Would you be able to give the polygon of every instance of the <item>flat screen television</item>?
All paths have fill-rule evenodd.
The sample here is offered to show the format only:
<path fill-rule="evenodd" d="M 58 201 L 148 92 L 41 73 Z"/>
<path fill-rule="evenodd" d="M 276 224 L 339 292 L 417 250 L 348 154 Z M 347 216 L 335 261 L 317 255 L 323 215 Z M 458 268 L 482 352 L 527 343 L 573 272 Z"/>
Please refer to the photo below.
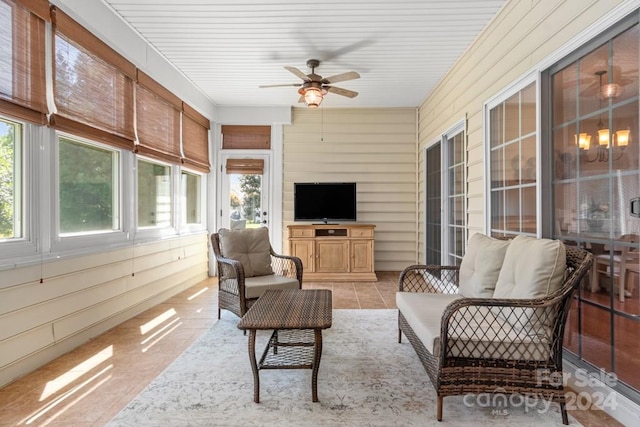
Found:
<path fill-rule="evenodd" d="M 316 183 L 294 183 L 294 221 L 321 221 L 325 223 L 341 221 L 356 221 L 357 217 L 357 202 L 356 183 L 314 182 Z"/>

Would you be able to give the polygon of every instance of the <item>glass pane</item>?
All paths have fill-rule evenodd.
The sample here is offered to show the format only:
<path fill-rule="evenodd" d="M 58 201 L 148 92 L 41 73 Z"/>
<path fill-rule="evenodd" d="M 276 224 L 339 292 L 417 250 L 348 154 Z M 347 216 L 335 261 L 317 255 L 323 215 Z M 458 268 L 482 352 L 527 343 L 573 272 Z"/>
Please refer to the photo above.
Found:
<path fill-rule="evenodd" d="M 505 176 L 506 180 L 505 185 L 510 186 L 518 185 L 519 184 L 521 168 L 522 168 L 520 154 L 520 146 L 517 140 L 514 142 L 510 143 L 505 146 L 505 155 L 506 167 Z"/>
<path fill-rule="evenodd" d="M 230 197 L 227 209 L 231 212 L 230 217 L 230 229 L 236 229 L 253 228 L 261 226 L 262 220 L 262 209 L 261 204 L 262 200 L 262 176 L 255 174 L 229 174 L 230 186 Z"/>
<path fill-rule="evenodd" d="M 575 98 L 575 94 L 579 92 L 580 88 L 576 65 L 572 65 L 554 74 L 552 78 L 553 102 L 552 106 L 554 123 L 564 123 L 570 121 L 576 117 L 576 103 L 566 102 L 570 99 Z"/>
<path fill-rule="evenodd" d="M 521 131 L 522 135 L 527 135 L 536 131 L 536 93 L 535 89 L 536 87 L 534 83 L 532 83 L 522 90 L 521 97 Z"/>
<path fill-rule="evenodd" d="M 504 152 L 503 147 L 500 147 L 491 151 L 491 160 L 490 158 L 491 166 L 491 189 L 501 187 L 505 186 L 505 181 L 504 174 L 505 176 L 504 163 Z"/>
<path fill-rule="evenodd" d="M 144 160 L 138 160 L 138 171 L 137 175 L 138 183 L 138 212 L 137 216 L 138 220 L 138 227 L 142 228 L 153 227 L 163 228 L 171 226 L 171 182 L 170 177 L 171 167 Z"/>
<path fill-rule="evenodd" d="M 492 191 L 491 196 L 492 194 L 491 204 L 492 208 L 491 217 L 491 228 L 498 230 L 505 230 L 504 202 L 504 190 L 499 190 L 497 191 Z"/>
<path fill-rule="evenodd" d="M 611 330 L 610 313 L 606 310 L 601 309 L 588 304 L 582 304 L 582 357 L 598 366 L 611 372 Z"/>
<path fill-rule="evenodd" d="M 579 339 L 580 341 L 579 332 L 578 307 L 578 300 L 574 297 L 570 305 L 570 309 L 566 320 L 564 342 L 564 347 L 568 349 L 575 354 L 579 354 Z"/>
<path fill-rule="evenodd" d="M 21 158 L 22 138 L 21 134 L 22 130 L 22 126 L 16 123 L 4 120 L 0 120 L 0 239 L 20 238 L 23 234 L 22 229 L 22 192 L 21 185 L 23 181 L 21 168 L 22 162 Z"/>
<path fill-rule="evenodd" d="M 490 112 L 490 146 L 492 149 L 504 143 L 503 130 L 503 110 L 502 103 L 494 108 Z"/>
<path fill-rule="evenodd" d="M 606 83 L 614 85 L 615 89 L 615 102 L 619 102 L 631 99 L 637 97 L 639 89 L 638 84 L 638 65 L 640 61 L 639 54 L 640 46 L 640 29 L 637 25 L 615 38 L 612 43 L 612 58 L 607 75 Z"/>
<path fill-rule="evenodd" d="M 577 185 L 572 184 L 556 184 L 554 188 L 555 225 L 554 232 L 563 235 L 574 235 L 580 232 L 578 218 Z"/>
<path fill-rule="evenodd" d="M 556 179 L 575 179 L 578 172 L 578 164 L 579 156 L 577 155 L 578 149 L 577 144 L 580 137 L 584 142 L 586 137 L 590 141 L 590 136 L 586 133 L 579 137 L 574 124 L 568 126 L 559 128 L 554 130 L 554 139 L 555 163 L 554 167 L 555 171 L 554 175 Z M 581 129 L 579 132 L 583 132 Z"/>
<path fill-rule="evenodd" d="M 426 215 L 426 233 L 425 237 L 426 243 L 426 250 L 425 259 L 427 264 L 432 265 L 438 265 L 442 264 L 441 246 L 442 225 L 441 212 L 442 201 L 441 194 L 441 144 L 439 143 L 426 150 L 426 162 L 427 166 L 425 187 Z"/>
<path fill-rule="evenodd" d="M 616 372 L 618 378 L 636 389 L 640 390 L 640 375 L 637 374 L 640 372 L 640 358 L 637 357 L 638 330 L 640 329 L 640 322 L 636 319 L 631 319 L 620 316 L 614 316 L 615 334 L 615 349 L 614 349 Z"/>
<path fill-rule="evenodd" d="M 464 143 L 463 132 L 456 134 L 453 140 L 454 142 L 454 158 L 455 164 L 459 164 L 463 163 L 464 159 Z"/>
<path fill-rule="evenodd" d="M 516 188 L 517 189 L 510 189 L 505 191 L 505 217 L 506 225 L 505 229 L 509 231 L 518 232 L 520 231 L 520 190 Z"/>
<path fill-rule="evenodd" d="M 0 73 L 0 93 L 6 97 L 11 98 L 13 94 L 13 86 L 14 76 L 12 52 L 16 50 L 16 43 L 13 36 L 14 29 L 13 27 L 11 6 L 1 1 L 0 6 L 0 40 L 3 40 L 0 44 L 0 69 L 2 69 L 2 73 Z"/>
<path fill-rule="evenodd" d="M 520 101 L 519 103 L 520 93 L 515 94 L 504 102 L 505 110 L 505 118 L 504 122 L 505 130 L 505 142 L 507 143 L 517 139 L 520 135 Z"/>
<path fill-rule="evenodd" d="M 118 210 L 118 180 L 118 152 L 78 142 L 63 138 L 59 138 L 59 225 L 61 234 L 69 233 L 108 231 L 119 229 Z"/>
<path fill-rule="evenodd" d="M 536 187 L 526 187 L 522 189 L 522 231 L 528 233 L 535 233 L 537 228 L 536 219 L 537 218 L 536 211 Z"/>
<path fill-rule="evenodd" d="M 521 145 L 521 163 L 520 167 L 521 173 L 521 184 L 535 184 L 536 180 L 536 141 L 535 137 L 530 137 L 522 140 Z"/>
<path fill-rule="evenodd" d="M 199 175 L 182 171 L 182 195 L 183 201 L 182 203 L 183 213 L 182 217 L 185 224 L 198 224 L 202 223 L 201 215 L 202 211 L 201 200 L 201 185 L 202 177 Z"/>

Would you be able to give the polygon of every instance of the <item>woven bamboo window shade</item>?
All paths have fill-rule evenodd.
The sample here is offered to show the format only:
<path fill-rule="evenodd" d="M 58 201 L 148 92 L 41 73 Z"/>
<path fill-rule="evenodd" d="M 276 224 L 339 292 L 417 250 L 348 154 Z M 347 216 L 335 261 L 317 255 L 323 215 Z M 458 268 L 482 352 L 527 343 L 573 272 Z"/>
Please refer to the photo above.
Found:
<path fill-rule="evenodd" d="M 45 21 L 50 21 L 49 5 L 47 1 L 33 0 L 3 0 L 3 6 L 9 10 L 11 22 L 9 40 L 2 40 L 5 47 L 0 62 L 9 67 L 2 70 L 3 80 L 10 74 L 10 84 L 0 84 L 0 112 L 37 124 L 46 124 L 47 106 L 46 101 L 45 64 Z"/>
<path fill-rule="evenodd" d="M 178 97 L 141 71 L 137 69 L 136 102 L 136 119 L 138 142 L 135 147 L 135 152 L 149 157 L 174 163 L 181 163 L 180 138 L 180 116 L 183 102 Z"/>
<path fill-rule="evenodd" d="M 222 149 L 270 149 L 271 137 L 271 126 L 232 125 L 221 125 L 222 141 Z"/>
<path fill-rule="evenodd" d="M 134 65 L 116 52 L 79 24 L 54 6 L 51 6 L 51 14 L 54 31 L 54 99 L 57 111 L 49 117 L 51 124 L 54 128 L 99 141 L 121 148 L 133 149 L 134 141 L 134 81 L 136 77 L 136 69 Z"/>
<path fill-rule="evenodd" d="M 182 149 L 183 153 L 182 162 L 186 165 L 202 172 L 210 172 L 209 155 L 209 144 L 208 131 L 210 128 L 210 123 L 208 119 L 200 114 L 187 104 L 183 102 L 182 127 Z"/>
<path fill-rule="evenodd" d="M 260 175 L 263 174 L 264 166 L 264 159 L 227 159 L 226 164 L 226 174 L 256 174 Z"/>

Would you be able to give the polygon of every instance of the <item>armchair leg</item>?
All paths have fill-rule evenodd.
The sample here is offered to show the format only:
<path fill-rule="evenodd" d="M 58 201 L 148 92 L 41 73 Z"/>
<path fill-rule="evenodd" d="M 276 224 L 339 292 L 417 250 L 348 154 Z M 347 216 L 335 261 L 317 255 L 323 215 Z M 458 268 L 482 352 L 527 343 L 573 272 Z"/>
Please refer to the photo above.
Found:
<path fill-rule="evenodd" d="M 562 421 L 564 425 L 568 425 L 569 424 L 568 417 L 566 409 L 566 405 L 563 401 L 561 404 L 560 402 L 560 412 L 561 410 Z"/>
<path fill-rule="evenodd" d="M 218 320 L 222 319 L 221 318 L 221 310 L 219 307 L 217 311 L 218 313 Z"/>
<path fill-rule="evenodd" d="M 437 399 L 437 412 L 436 416 L 438 421 L 442 421 L 443 398 L 442 396 L 438 396 Z"/>
<path fill-rule="evenodd" d="M 402 336 L 402 332 L 399 328 L 398 330 L 398 343 L 399 343 L 403 342 L 401 340 Z"/>

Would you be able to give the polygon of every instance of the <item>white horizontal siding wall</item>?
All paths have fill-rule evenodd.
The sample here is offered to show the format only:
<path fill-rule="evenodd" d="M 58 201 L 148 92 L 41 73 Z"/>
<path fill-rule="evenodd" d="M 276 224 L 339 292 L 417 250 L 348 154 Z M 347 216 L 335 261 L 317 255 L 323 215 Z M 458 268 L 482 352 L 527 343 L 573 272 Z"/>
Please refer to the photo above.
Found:
<path fill-rule="evenodd" d="M 205 233 L 127 247 L 106 252 L 48 262 L 38 265 L 3 271 L 0 293 L 0 386 L 6 384 L 122 322 L 207 278 L 208 241 Z"/>
<path fill-rule="evenodd" d="M 419 174 L 419 259 L 424 261 L 424 235 L 425 231 L 423 198 L 424 188 L 424 147 L 439 138 L 441 134 L 463 117 L 468 117 L 467 174 L 467 188 L 468 204 L 467 217 L 470 236 L 476 232 L 484 232 L 485 204 L 484 173 L 484 130 L 482 113 L 483 103 L 524 76 L 574 37 L 591 26 L 604 15 L 622 2 L 615 0 L 567 0 L 563 1 L 515 1 L 507 2 L 486 29 L 461 57 L 450 71 L 419 108 L 418 138 Z"/>
<path fill-rule="evenodd" d="M 415 262 L 416 244 L 416 110 L 411 108 L 366 109 L 321 109 L 294 108 L 292 125 L 284 126 L 283 197 L 283 241 L 288 242 L 287 225 L 293 224 L 293 182 L 357 182 L 358 223 L 375 224 L 375 270 L 380 271 L 398 271 Z"/>

